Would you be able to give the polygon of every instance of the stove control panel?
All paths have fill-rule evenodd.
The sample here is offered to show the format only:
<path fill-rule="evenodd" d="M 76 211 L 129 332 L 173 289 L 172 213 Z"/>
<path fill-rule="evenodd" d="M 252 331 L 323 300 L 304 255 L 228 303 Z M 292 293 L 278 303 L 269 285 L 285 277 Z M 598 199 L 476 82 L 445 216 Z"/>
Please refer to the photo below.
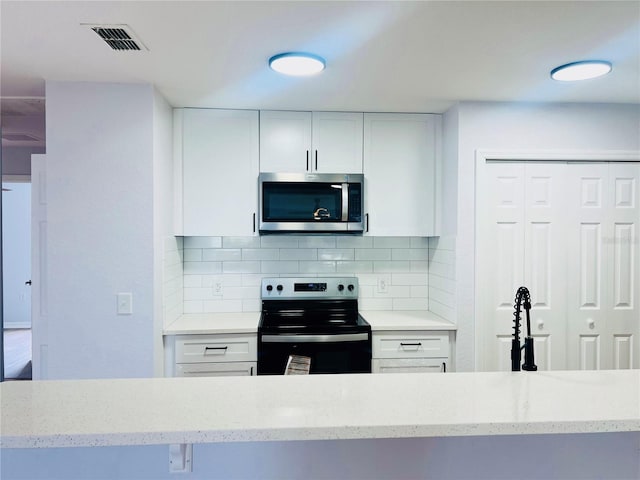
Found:
<path fill-rule="evenodd" d="M 261 286 L 261 297 L 263 300 L 268 299 L 325 299 L 340 298 L 357 299 L 358 295 L 358 277 L 306 278 L 274 277 L 272 278 L 263 278 Z"/>

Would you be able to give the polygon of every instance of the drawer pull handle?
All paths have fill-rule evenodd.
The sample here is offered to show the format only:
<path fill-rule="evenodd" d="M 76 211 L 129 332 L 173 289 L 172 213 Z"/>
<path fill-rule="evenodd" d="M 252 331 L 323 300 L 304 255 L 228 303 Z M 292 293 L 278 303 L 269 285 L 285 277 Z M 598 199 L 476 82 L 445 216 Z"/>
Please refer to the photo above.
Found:
<path fill-rule="evenodd" d="M 422 345 L 421 342 L 413 343 L 405 343 L 401 342 L 400 344 L 402 347 L 409 346 L 413 346 L 418 347 Z"/>
<path fill-rule="evenodd" d="M 229 346 L 219 347 L 211 347 L 207 346 L 206 348 L 205 346 L 205 355 L 208 351 L 213 350 L 222 350 L 225 354 L 228 347 Z"/>

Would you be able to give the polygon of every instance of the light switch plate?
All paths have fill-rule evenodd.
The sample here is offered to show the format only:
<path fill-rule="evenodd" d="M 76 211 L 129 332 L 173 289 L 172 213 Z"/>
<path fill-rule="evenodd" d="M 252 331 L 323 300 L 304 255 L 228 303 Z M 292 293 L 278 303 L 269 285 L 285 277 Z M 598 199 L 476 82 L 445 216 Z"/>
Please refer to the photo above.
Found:
<path fill-rule="evenodd" d="M 128 292 L 123 293 L 117 293 L 117 315 L 132 315 L 132 293 Z"/>
<path fill-rule="evenodd" d="M 388 293 L 388 287 L 389 279 L 385 277 L 379 277 L 377 283 L 377 292 L 380 293 L 384 293 L 384 294 Z"/>
<path fill-rule="evenodd" d="M 187 473 L 192 472 L 192 458 L 193 460 L 192 444 L 171 444 L 169 447 L 169 473 Z"/>

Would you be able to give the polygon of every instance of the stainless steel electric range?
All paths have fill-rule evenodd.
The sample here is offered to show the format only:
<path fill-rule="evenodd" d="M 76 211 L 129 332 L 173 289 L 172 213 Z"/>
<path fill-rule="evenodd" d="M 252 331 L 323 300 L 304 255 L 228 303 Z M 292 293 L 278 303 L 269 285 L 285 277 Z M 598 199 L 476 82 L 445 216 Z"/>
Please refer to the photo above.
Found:
<path fill-rule="evenodd" d="M 258 356 L 257 369 L 258 375 L 280 375 L 284 373 L 290 355 L 296 355 L 310 358 L 310 374 L 349 373 L 371 373 L 371 327 L 358 313 L 358 279 L 354 277 L 334 278 L 263 278 L 261 288 L 262 312 L 258 330 Z"/>

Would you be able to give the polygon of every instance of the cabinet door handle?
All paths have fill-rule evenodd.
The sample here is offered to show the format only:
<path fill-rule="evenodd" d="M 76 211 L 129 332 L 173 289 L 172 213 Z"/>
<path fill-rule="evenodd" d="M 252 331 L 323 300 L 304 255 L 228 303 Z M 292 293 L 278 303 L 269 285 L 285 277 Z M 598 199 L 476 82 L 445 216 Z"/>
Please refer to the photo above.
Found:
<path fill-rule="evenodd" d="M 413 343 L 405 343 L 401 342 L 400 345 L 404 347 L 405 346 L 414 346 L 418 347 L 421 346 L 421 342 Z"/>
<path fill-rule="evenodd" d="M 368 234 L 369 230 L 369 215 L 367 212 L 365 215 L 365 218 L 366 230 L 365 230 Z"/>
<path fill-rule="evenodd" d="M 315 169 L 317 172 L 318 168 L 318 152 L 319 151 L 315 150 Z"/>
<path fill-rule="evenodd" d="M 250 376 L 253 376 L 254 367 L 252 365 L 250 368 Z"/>
<path fill-rule="evenodd" d="M 442 372 L 445 373 L 446 373 L 446 362 L 443 362 L 442 365 Z"/>
<path fill-rule="evenodd" d="M 205 349 L 205 355 L 208 351 L 213 350 L 222 350 L 225 354 L 228 347 L 229 346 L 219 347 L 212 347 L 206 346 Z"/>
<path fill-rule="evenodd" d="M 254 211 L 253 216 L 253 233 L 257 232 L 256 231 L 256 214 Z"/>
<path fill-rule="evenodd" d="M 306 150 L 306 170 L 309 171 L 309 150 Z"/>

